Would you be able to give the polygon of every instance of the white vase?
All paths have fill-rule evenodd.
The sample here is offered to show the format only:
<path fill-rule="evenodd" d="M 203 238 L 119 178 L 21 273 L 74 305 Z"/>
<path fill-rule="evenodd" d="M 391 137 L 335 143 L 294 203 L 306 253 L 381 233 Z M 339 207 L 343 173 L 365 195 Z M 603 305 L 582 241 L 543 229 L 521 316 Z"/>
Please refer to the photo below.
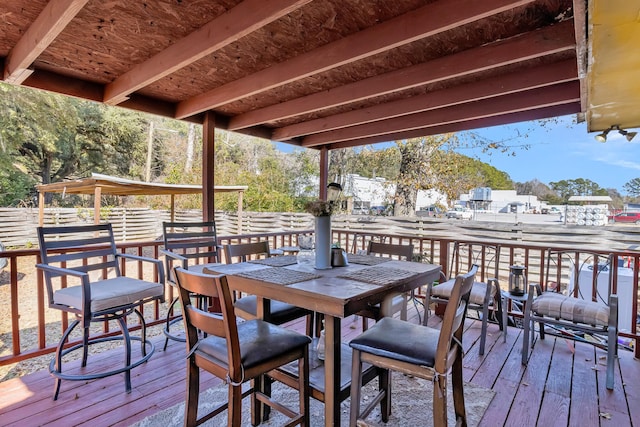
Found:
<path fill-rule="evenodd" d="M 315 269 L 327 269 L 331 268 L 331 216 L 320 216 L 315 218 Z"/>

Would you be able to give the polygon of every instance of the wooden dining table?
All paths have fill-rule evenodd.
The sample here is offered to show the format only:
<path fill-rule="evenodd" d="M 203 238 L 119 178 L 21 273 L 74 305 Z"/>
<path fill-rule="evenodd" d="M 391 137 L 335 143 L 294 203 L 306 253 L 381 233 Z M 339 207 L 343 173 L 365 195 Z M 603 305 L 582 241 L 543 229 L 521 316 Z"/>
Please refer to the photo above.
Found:
<path fill-rule="evenodd" d="M 324 361 L 318 359 L 315 350 L 316 338 L 310 351 L 310 385 L 312 397 L 324 402 L 325 426 L 340 426 L 340 402 L 349 396 L 351 369 L 351 348 L 341 340 L 341 320 L 384 301 L 399 292 L 407 292 L 439 279 L 440 265 L 395 260 L 367 255 L 349 255 L 348 266 L 317 270 L 311 265 L 298 264 L 295 256 L 283 256 L 233 264 L 222 264 L 205 268 L 204 273 L 228 275 L 229 285 L 233 290 L 258 296 L 257 316 L 269 321 L 270 299 L 289 303 L 324 315 L 325 345 Z M 372 371 L 363 377 L 366 382 L 376 377 Z"/>

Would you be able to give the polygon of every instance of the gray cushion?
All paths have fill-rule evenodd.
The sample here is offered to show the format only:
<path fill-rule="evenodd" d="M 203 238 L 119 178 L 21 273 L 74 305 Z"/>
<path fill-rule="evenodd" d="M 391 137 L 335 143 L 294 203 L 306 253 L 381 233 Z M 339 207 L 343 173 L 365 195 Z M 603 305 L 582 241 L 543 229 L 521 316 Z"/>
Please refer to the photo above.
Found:
<path fill-rule="evenodd" d="M 532 306 L 533 313 L 557 319 L 563 319 L 572 322 L 601 326 L 607 326 L 609 317 L 609 307 L 604 304 L 596 302 L 588 301 L 554 292 L 544 292 L 534 300 Z"/>
<path fill-rule="evenodd" d="M 143 299 L 163 296 L 164 288 L 162 284 L 126 277 L 118 277 L 94 282 L 90 284 L 91 294 L 91 311 L 96 312 L 108 309 L 132 304 Z M 54 303 L 82 309 L 82 286 L 75 286 L 58 290 L 54 294 Z"/>
<path fill-rule="evenodd" d="M 480 305 L 484 304 L 485 294 L 486 296 L 487 283 L 481 282 L 474 282 L 472 288 L 469 299 L 471 304 Z M 455 279 L 452 279 L 437 285 L 432 288 L 432 295 L 436 297 L 449 299 L 451 295 L 455 281 Z M 496 290 L 495 286 L 491 286 L 491 298 L 495 297 Z"/>

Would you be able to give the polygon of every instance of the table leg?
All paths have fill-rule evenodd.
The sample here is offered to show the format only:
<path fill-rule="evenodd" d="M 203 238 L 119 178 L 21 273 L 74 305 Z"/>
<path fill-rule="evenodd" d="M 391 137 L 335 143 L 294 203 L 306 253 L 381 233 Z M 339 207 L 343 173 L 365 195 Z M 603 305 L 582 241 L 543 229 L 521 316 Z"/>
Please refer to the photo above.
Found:
<path fill-rule="evenodd" d="M 325 394 L 324 398 L 325 412 L 325 426 L 340 426 L 340 406 L 339 397 L 341 378 L 340 379 L 341 353 L 341 318 L 326 315 L 325 320 Z"/>

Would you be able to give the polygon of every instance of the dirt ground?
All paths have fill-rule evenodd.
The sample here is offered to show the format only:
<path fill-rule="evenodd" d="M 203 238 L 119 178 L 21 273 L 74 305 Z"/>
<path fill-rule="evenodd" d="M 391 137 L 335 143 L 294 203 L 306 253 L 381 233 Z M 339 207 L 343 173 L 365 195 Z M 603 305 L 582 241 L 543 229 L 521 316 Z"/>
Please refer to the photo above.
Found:
<path fill-rule="evenodd" d="M 34 257 L 20 257 L 18 267 L 18 293 L 16 302 L 19 314 L 20 342 L 21 351 L 38 348 L 38 336 L 37 332 L 38 318 L 37 299 L 38 293 L 35 255 Z M 0 357 L 12 354 L 13 344 L 11 336 L 12 325 L 10 274 L 8 268 L 0 272 L 0 301 L 4 301 L 0 306 Z M 53 354 L 49 354 L 8 365 L 0 366 L 0 382 L 47 368 Z M 62 333 L 60 311 L 47 309 L 46 295 L 44 299 L 46 324 L 45 329 L 47 345 L 56 345 Z M 97 352 L 120 345 L 118 341 L 91 346 L 91 352 Z M 158 325 L 147 328 L 147 337 L 162 335 L 162 326 Z M 145 310 L 145 318 L 149 323 L 153 314 L 153 306 L 149 305 Z M 165 318 L 168 302 L 160 304 L 160 318 Z M 131 316 L 127 323 L 134 325 L 138 323 L 137 316 Z M 102 324 L 95 324 L 91 329 L 97 333 L 102 330 Z M 109 330 L 118 330 L 117 322 L 110 322 Z M 79 357 L 81 352 L 76 352 L 67 358 Z M 128 272 L 134 275 L 135 266 Z M 73 337 L 81 336 L 74 331 Z M 139 331 L 133 334 L 138 335 Z"/>

